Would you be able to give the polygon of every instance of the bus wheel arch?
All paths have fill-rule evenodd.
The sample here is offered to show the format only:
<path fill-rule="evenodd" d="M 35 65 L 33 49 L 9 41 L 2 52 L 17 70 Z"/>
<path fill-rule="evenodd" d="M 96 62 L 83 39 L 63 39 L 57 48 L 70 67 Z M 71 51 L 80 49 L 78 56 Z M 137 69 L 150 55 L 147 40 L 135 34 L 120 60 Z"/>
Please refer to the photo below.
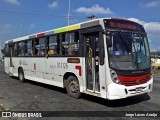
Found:
<path fill-rule="evenodd" d="M 18 77 L 21 82 L 25 82 L 25 80 L 24 71 L 22 67 L 19 67 L 18 70 Z"/>
<path fill-rule="evenodd" d="M 64 82 L 64 86 L 66 89 L 69 96 L 75 98 L 79 98 L 81 94 L 80 89 L 80 85 L 78 79 L 75 74 L 71 73 L 70 74 L 69 72 L 65 74 L 63 78 Z"/>
<path fill-rule="evenodd" d="M 63 77 L 63 81 L 64 87 L 66 87 L 66 83 L 69 76 L 73 76 L 77 78 L 78 81 L 78 79 L 74 73 L 68 72 L 66 73 L 65 73 Z"/>

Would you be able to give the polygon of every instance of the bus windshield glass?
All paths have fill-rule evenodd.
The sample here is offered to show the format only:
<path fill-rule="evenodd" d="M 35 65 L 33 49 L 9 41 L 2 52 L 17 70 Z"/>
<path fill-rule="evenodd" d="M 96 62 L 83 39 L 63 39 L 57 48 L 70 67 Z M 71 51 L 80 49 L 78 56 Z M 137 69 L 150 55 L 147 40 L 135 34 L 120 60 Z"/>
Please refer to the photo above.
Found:
<path fill-rule="evenodd" d="M 108 46 L 109 59 L 109 63 L 111 68 L 119 70 L 139 70 L 146 69 L 150 68 L 150 55 L 148 41 L 147 37 L 145 33 L 131 32 L 127 31 L 123 32 L 117 29 L 116 31 L 111 31 L 109 32 L 111 41 L 112 41 L 112 44 L 109 48 Z"/>

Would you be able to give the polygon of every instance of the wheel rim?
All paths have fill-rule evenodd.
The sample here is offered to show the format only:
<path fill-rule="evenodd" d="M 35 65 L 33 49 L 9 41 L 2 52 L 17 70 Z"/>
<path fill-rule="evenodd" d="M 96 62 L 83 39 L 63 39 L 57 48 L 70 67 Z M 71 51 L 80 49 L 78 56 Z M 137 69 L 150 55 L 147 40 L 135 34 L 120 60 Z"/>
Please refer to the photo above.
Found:
<path fill-rule="evenodd" d="M 75 92 L 79 91 L 79 85 L 77 81 L 73 80 L 70 82 L 70 89 L 72 93 L 77 93 Z"/>

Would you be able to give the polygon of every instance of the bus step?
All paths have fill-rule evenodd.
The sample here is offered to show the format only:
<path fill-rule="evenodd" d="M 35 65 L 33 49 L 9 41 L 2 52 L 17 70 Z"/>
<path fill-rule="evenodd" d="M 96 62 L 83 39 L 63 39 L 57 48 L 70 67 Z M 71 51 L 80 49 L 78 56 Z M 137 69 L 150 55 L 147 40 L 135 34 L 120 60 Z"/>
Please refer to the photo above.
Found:
<path fill-rule="evenodd" d="M 100 93 L 97 93 L 89 91 L 86 91 L 83 93 L 95 96 L 100 97 Z"/>

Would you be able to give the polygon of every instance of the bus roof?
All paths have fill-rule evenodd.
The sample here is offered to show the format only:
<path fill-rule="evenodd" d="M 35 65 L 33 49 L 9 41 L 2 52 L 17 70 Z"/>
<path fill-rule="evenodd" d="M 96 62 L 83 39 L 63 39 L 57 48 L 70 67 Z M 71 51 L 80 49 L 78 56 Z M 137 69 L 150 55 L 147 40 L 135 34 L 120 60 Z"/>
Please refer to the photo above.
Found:
<path fill-rule="evenodd" d="M 84 22 L 83 22 L 76 24 L 72 25 L 59 28 L 46 31 L 42 32 L 29 35 L 21 37 L 6 41 L 5 44 L 12 42 L 16 42 L 24 40 L 36 38 L 46 36 L 44 35 L 49 35 L 61 33 L 69 31 L 81 29 L 89 27 L 95 26 L 100 24 L 100 21 L 103 21 L 105 19 L 109 19 L 107 20 L 112 19 L 126 20 L 132 22 L 134 22 L 126 19 L 116 18 L 99 18 L 97 19 L 91 20 Z"/>
<path fill-rule="evenodd" d="M 6 41 L 5 44 L 12 42 L 16 42 L 24 40 L 29 39 L 40 37 L 44 37 L 42 36 L 47 35 L 56 34 L 69 31 L 76 30 L 84 28 L 93 26 L 98 25 L 99 25 L 99 21 L 104 19 L 102 18 L 98 18 L 100 19 L 96 19 L 80 23 L 72 25 L 59 28 L 46 31 L 42 32 L 29 35 L 13 39 Z M 105 19 L 107 19 L 106 17 Z"/>

